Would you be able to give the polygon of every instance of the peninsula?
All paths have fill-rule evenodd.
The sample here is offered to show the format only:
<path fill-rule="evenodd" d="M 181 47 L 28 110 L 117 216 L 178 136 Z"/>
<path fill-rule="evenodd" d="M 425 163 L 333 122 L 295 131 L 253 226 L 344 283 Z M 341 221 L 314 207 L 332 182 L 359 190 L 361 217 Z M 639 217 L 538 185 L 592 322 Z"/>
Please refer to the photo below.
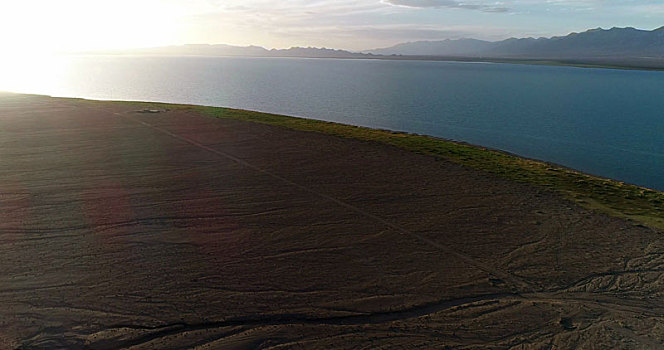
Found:
<path fill-rule="evenodd" d="M 0 267 L 1 271 L 0 344 L 8 348 L 132 349 L 317 348 L 375 348 L 383 346 L 494 349 L 520 346 L 570 348 L 660 347 L 663 341 L 662 271 L 664 194 L 477 147 L 421 136 L 223 108 L 131 102 L 107 102 L 0 93 Z"/>

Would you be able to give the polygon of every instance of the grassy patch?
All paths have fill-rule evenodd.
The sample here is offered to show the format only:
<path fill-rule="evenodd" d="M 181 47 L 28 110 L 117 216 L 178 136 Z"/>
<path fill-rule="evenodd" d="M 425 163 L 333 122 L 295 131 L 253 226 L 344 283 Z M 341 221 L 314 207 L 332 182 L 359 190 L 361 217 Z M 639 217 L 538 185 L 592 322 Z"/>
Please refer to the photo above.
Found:
<path fill-rule="evenodd" d="M 664 229 L 664 193 L 621 182 L 589 175 L 563 167 L 543 162 L 518 157 L 507 153 L 466 144 L 420 135 L 387 131 L 314 120 L 249 111 L 215 107 L 178 105 L 164 105 L 168 108 L 187 108 L 213 117 L 226 118 L 279 126 L 293 129 L 381 143 L 398 147 L 410 151 L 442 158 L 476 169 L 488 172 L 510 180 L 541 186 L 559 193 L 585 207 L 632 220 L 654 228 Z M 144 104 L 153 106 L 158 104 Z"/>

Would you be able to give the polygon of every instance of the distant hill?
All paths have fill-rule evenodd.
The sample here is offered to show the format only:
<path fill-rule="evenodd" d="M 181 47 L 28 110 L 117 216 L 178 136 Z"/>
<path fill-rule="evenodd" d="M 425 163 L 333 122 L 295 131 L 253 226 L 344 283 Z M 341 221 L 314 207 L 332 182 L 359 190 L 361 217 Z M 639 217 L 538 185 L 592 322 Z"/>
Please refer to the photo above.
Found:
<path fill-rule="evenodd" d="M 592 29 L 581 33 L 572 33 L 566 36 L 547 38 L 513 38 L 496 42 L 468 39 L 433 41 L 424 41 L 399 44 L 388 48 L 369 50 L 365 53 L 388 55 L 468 57 L 542 59 L 612 58 L 664 58 L 664 27 L 650 31 L 631 28 Z"/>
<path fill-rule="evenodd" d="M 296 57 L 319 58 L 366 58 L 371 57 L 374 55 L 324 48 L 304 47 L 294 47 L 287 49 L 273 49 L 269 50 L 258 46 L 235 46 L 220 44 L 213 45 L 201 44 L 184 45 L 148 48 L 124 50 L 102 51 L 94 52 L 94 54 L 133 55 L 179 56 L 233 56 L 256 57 Z"/>
<path fill-rule="evenodd" d="M 403 43 L 387 48 L 371 50 L 367 52 L 378 55 L 406 55 L 429 56 L 466 56 L 478 54 L 491 48 L 494 43 L 475 39 L 466 39 L 452 40 L 448 39 L 440 41 L 423 41 Z"/>

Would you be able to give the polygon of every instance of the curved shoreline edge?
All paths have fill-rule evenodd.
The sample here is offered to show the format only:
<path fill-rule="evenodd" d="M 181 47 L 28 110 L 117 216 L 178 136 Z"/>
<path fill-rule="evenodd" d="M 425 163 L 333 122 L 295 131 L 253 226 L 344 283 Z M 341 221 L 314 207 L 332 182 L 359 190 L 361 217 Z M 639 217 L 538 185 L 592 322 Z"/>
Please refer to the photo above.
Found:
<path fill-rule="evenodd" d="M 587 174 L 566 167 L 537 160 L 528 159 L 509 153 L 480 146 L 423 135 L 369 128 L 324 121 L 266 113 L 221 107 L 153 102 L 125 101 L 104 101 L 75 98 L 67 98 L 95 103 L 130 103 L 142 107 L 151 107 L 158 106 L 162 108 L 191 110 L 214 118 L 226 118 L 287 128 L 300 131 L 311 132 L 384 144 L 413 152 L 447 160 L 474 169 L 490 173 L 505 179 L 542 187 L 559 194 L 583 207 L 633 221 L 638 225 L 664 230 L 664 192 L 659 191 L 619 181 Z"/>

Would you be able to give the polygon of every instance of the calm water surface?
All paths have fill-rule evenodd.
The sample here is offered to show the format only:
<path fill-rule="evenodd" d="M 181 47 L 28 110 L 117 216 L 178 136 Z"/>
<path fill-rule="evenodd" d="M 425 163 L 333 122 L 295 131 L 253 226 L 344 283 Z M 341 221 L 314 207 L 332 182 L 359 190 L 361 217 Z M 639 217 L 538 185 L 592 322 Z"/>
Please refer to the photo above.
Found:
<path fill-rule="evenodd" d="M 590 173 L 664 190 L 664 72 L 615 70 L 497 64 L 409 61 L 254 58 L 150 57 L 78 57 L 47 64 L 37 64 L 28 72 L 13 71 L 14 76 L 23 77 L 4 89 L 17 91 L 102 99 L 143 100 L 223 106 L 263 111 L 372 127 L 420 133 L 477 144 L 564 165 Z"/>

